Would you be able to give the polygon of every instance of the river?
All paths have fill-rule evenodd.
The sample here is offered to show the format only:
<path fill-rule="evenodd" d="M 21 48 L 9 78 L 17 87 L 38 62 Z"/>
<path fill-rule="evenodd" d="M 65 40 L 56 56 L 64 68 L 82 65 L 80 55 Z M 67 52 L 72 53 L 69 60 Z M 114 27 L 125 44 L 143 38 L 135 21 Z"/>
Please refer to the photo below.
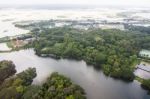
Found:
<path fill-rule="evenodd" d="M 81 86 L 85 91 L 88 99 L 150 99 L 150 95 L 147 95 L 147 91 L 141 88 L 140 83 L 136 81 L 134 81 L 130 83 L 125 82 L 121 80 L 117 80 L 110 77 L 105 76 L 101 70 L 97 70 L 91 66 L 87 65 L 84 61 L 80 61 L 65 59 L 56 60 L 51 58 L 45 58 L 39 57 L 34 53 L 33 49 L 27 49 L 29 50 L 24 50 L 7 53 L 0 53 L 0 61 L 3 60 L 12 60 L 16 66 L 17 73 L 21 72 L 26 69 L 30 67 L 35 67 L 37 71 L 37 77 L 34 79 L 33 84 L 40 84 L 44 82 L 49 75 L 53 72 L 58 72 L 68 77 L 75 83 Z M 34 20 L 39 20 L 60 19 L 65 19 L 78 20 L 89 19 L 106 20 L 112 22 L 119 22 L 125 19 L 121 16 L 117 16 L 119 15 L 117 14 L 122 12 L 122 10 L 108 9 L 91 10 L 83 10 L 79 11 L 79 10 L 74 11 L 68 10 L 63 11 L 65 10 L 60 11 L 56 10 L 21 10 L 11 9 L 8 9 L 4 10 L 0 10 L 0 38 L 8 36 L 13 36 L 21 34 L 24 34 L 30 32 L 27 30 L 23 30 L 16 27 L 15 27 L 13 23 L 16 22 Z M 3 43 L 1 44 L 0 45 L 0 50 L 10 50 L 5 46 L 7 45 Z M 65 16 L 64 18 L 60 18 L 59 16 Z M 128 13 L 128 10 L 124 10 L 127 11 Z"/>
<path fill-rule="evenodd" d="M 97 70 L 95 69 L 91 66 L 87 65 L 84 61 L 80 61 L 65 59 L 56 60 L 51 58 L 44 58 L 36 56 L 33 49 L 27 49 L 29 50 L 14 51 L 16 52 L 6 53 L 0 53 L 0 60 L 11 60 L 15 63 L 17 71 L 18 72 L 20 72 L 28 68 L 29 67 L 35 67 L 37 71 L 37 77 L 34 79 L 33 84 L 40 84 L 44 82 L 49 75 L 53 72 L 58 72 L 61 74 L 65 75 L 65 76 L 70 78 L 73 82 L 81 86 L 85 90 L 88 99 L 150 99 L 150 95 L 147 95 L 147 91 L 141 88 L 139 82 L 135 81 L 128 83 L 121 80 L 114 79 L 110 77 L 105 76 L 101 70 Z"/>

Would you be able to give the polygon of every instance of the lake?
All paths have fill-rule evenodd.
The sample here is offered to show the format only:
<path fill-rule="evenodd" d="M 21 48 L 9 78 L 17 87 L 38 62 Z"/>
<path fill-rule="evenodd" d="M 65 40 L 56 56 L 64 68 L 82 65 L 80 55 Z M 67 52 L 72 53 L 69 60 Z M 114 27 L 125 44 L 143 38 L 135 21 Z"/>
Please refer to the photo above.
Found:
<path fill-rule="evenodd" d="M 34 80 L 33 84 L 40 84 L 44 82 L 49 75 L 53 72 L 58 72 L 61 74 L 65 75 L 65 76 L 70 78 L 73 82 L 81 86 L 85 90 L 88 99 L 150 99 L 150 95 L 147 95 L 147 91 L 146 91 L 143 89 L 141 87 L 139 82 L 135 81 L 128 83 L 121 80 L 117 80 L 110 77 L 105 76 L 101 70 L 97 70 L 92 67 L 94 66 L 87 65 L 84 61 L 80 61 L 65 59 L 56 60 L 51 58 L 46 58 L 38 57 L 35 53 L 33 49 L 27 49 L 29 50 L 14 51 L 16 52 L 6 53 L 0 53 L 0 60 L 11 60 L 15 63 L 17 71 L 18 72 L 20 72 L 28 68 L 29 67 L 35 67 L 37 71 L 37 76 Z"/>

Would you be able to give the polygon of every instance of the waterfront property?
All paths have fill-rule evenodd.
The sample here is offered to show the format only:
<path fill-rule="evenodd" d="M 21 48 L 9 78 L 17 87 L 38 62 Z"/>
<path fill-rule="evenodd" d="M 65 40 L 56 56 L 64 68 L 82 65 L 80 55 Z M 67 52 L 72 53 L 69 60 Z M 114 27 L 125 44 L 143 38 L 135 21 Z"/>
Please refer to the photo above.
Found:
<path fill-rule="evenodd" d="M 150 58 L 150 51 L 148 50 L 144 50 L 144 49 L 140 51 L 139 55 L 142 57 Z"/>

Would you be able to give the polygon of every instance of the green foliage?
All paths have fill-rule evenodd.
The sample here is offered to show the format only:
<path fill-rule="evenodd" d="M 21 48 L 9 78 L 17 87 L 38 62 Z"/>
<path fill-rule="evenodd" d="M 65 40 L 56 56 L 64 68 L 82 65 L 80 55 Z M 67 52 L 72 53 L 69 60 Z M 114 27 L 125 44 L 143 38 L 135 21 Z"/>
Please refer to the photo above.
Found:
<path fill-rule="evenodd" d="M 46 83 L 44 83 L 40 90 L 34 95 L 33 95 L 34 97 L 32 98 L 37 99 L 85 99 L 84 92 L 82 88 L 74 84 L 70 81 L 71 80 L 67 78 L 62 75 L 61 75 L 57 73 L 52 73 L 50 77 L 47 79 Z"/>
<path fill-rule="evenodd" d="M 24 99 L 36 99 L 34 98 L 37 94 L 37 93 L 41 88 L 41 86 L 31 85 L 27 87 L 22 97 Z"/>
<path fill-rule="evenodd" d="M 113 77 L 120 78 L 128 80 L 133 80 L 134 76 L 133 71 L 134 71 L 134 67 L 138 62 L 138 61 L 137 57 L 139 52 L 142 48 L 143 44 L 147 44 L 148 39 L 150 39 L 150 35 L 148 34 L 143 34 L 139 32 L 123 31 L 114 29 L 106 30 L 97 29 L 85 30 L 80 30 L 64 27 L 66 28 L 59 28 L 47 29 L 43 30 L 43 32 L 38 34 L 38 38 L 40 38 L 35 42 L 34 42 L 32 46 L 33 46 L 37 54 L 41 56 L 45 55 L 46 56 L 64 58 L 69 58 L 85 60 L 88 64 L 91 64 L 97 68 L 102 68 L 105 74 L 109 75 Z"/>
<path fill-rule="evenodd" d="M 4 81 L 0 86 L 0 99 L 21 99 L 23 94 L 24 94 L 24 93 L 26 89 L 32 82 L 33 78 L 37 77 L 36 76 L 36 72 L 35 68 L 30 68 L 20 73 L 15 76 L 7 78 L 8 79 Z"/>
<path fill-rule="evenodd" d="M 9 61 L 3 60 L 5 61 L 1 61 L 0 64 L 0 84 L 7 78 L 10 76 L 11 76 L 16 73 L 15 66 L 12 62 L 13 61 Z"/>
<path fill-rule="evenodd" d="M 34 68 L 28 68 L 27 70 L 22 72 L 18 74 L 17 73 L 17 77 L 23 80 L 23 84 L 26 85 L 30 85 L 32 82 L 34 77 L 35 79 L 36 75 L 36 69 Z"/>
<path fill-rule="evenodd" d="M 72 95 L 70 95 L 65 98 L 67 99 L 74 99 L 76 98 Z"/>
<path fill-rule="evenodd" d="M 148 90 L 148 94 L 150 94 L 150 79 L 143 79 L 139 77 L 134 78 L 140 82 L 142 87 L 147 90 Z"/>
<path fill-rule="evenodd" d="M 16 87 L 16 91 L 19 93 L 23 93 L 24 91 L 24 86 L 21 85 Z"/>
<path fill-rule="evenodd" d="M 142 86 L 143 87 L 148 90 L 149 90 L 149 95 L 150 93 L 150 79 L 147 80 L 143 79 L 141 84 Z"/>
<path fill-rule="evenodd" d="M 4 81 L 0 82 L 3 84 L 0 84 L 0 99 L 83 99 L 87 98 L 83 95 L 85 94 L 83 89 L 79 86 L 72 83 L 70 79 L 67 78 L 62 75 L 60 75 L 57 73 L 52 73 L 50 77 L 47 79 L 46 83 L 45 83 L 41 86 L 31 85 L 31 84 L 33 80 L 36 76 L 36 69 L 34 68 L 28 68 L 28 69 L 24 71 L 13 76 L 9 77 L 11 75 L 9 75 L 6 77 L 5 77 Z M 0 72 L 0 75 L 3 74 L 11 72 L 8 68 L 12 69 L 12 66 L 16 72 L 14 64 L 10 61 L 3 61 L 1 62 L 0 63 L 0 68 L 1 70 L 5 70 L 6 68 L 6 72 Z"/>

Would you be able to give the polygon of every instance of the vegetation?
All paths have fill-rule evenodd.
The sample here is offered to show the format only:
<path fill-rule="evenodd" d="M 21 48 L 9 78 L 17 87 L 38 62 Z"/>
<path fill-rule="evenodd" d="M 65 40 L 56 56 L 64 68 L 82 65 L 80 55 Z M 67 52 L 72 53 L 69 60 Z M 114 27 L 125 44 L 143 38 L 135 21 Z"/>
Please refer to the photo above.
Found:
<path fill-rule="evenodd" d="M 52 73 L 50 77 L 47 79 L 46 83 L 44 83 L 41 87 L 41 88 L 36 87 L 38 86 L 31 87 L 32 89 L 25 92 L 24 99 L 29 99 L 29 97 L 33 99 L 86 99 L 85 95 L 84 97 L 84 92 L 82 88 L 74 84 L 70 81 L 71 80 L 67 78 L 62 75 L 60 75 L 57 73 Z M 38 89 L 38 92 L 34 91 Z M 32 90 L 32 92 L 30 91 Z"/>
<path fill-rule="evenodd" d="M 136 31 L 140 31 L 142 33 L 146 33 L 150 34 L 150 27 L 149 26 L 147 27 L 143 26 L 139 26 L 129 25 L 125 25 L 125 28 L 129 30 Z"/>
<path fill-rule="evenodd" d="M 150 94 L 150 79 L 143 79 L 139 77 L 136 77 L 136 81 L 137 79 L 141 84 L 141 85 L 144 89 L 148 90 L 148 94 Z"/>
<path fill-rule="evenodd" d="M 133 72 L 134 70 L 134 66 L 138 63 L 138 59 L 137 59 L 139 51 L 142 49 L 144 44 L 149 45 L 150 39 L 150 35 L 145 33 L 145 34 L 138 32 L 123 31 L 114 29 L 110 30 L 93 29 L 89 30 L 79 30 L 65 27 L 63 28 L 45 29 L 40 33 L 34 35 L 36 35 L 38 39 L 34 42 L 32 46 L 33 46 L 35 50 L 37 55 L 42 56 L 49 56 L 57 58 L 66 58 L 81 59 L 85 60 L 88 64 L 92 64 L 93 65 L 97 68 L 102 68 L 105 74 L 113 77 L 125 79 L 129 80 L 133 80 L 134 76 Z M 149 46 L 144 46 L 147 47 L 149 50 Z"/>
<path fill-rule="evenodd" d="M 5 61 L 1 61 L 0 64 L 0 84 L 7 78 L 15 74 L 16 73 L 15 66 L 11 61 L 9 61 L 3 60 Z"/>
<path fill-rule="evenodd" d="M 29 85 L 31 85 L 32 82 L 30 81 L 34 80 L 32 79 L 36 77 L 36 73 L 35 68 L 30 68 L 20 73 L 15 76 L 10 77 L 3 82 L 0 86 L 0 99 L 21 99 L 23 94 L 24 94 L 24 92 Z"/>
<path fill-rule="evenodd" d="M 31 85 L 33 80 L 36 76 L 36 69 L 34 68 L 29 68 L 26 70 L 22 72 L 15 75 L 12 75 L 16 73 L 15 66 L 11 61 L 1 61 L 0 64 L 0 77 L 1 81 L 0 88 L 0 99 L 85 99 L 87 98 L 83 95 L 85 94 L 82 88 L 77 85 L 73 84 L 70 79 L 67 78 L 62 75 L 60 75 L 57 73 L 52 73 L 52 74 L 42 86 L 32 85 Z M 4 77 L 2 76 L 3 74 L 4 76 Z"/>
<path fill-rule="evenodd" d="M 150 42 L 150 36 L 149 38 L 150 32 L 150 27 L 140 26 L 126 25 L 125 24 L 125 29 L 127 29 L 131 31 L 141 32 L 140 33 L 142 34 L 141 37 L 140 41 L 142 45 L 141 45 L 143 49 L 147 49 L 150 50 L 150 43 L 147 42 Z M 149 36 L 146 36 L 147 35 Z"/>
<path fill-rule="evenodd" d="M 141 84 L 141 86 L 148 90 L 149 90 L 149 95 L 150 93 L 150 79 L 146 80 L 144 78 Z"/>

